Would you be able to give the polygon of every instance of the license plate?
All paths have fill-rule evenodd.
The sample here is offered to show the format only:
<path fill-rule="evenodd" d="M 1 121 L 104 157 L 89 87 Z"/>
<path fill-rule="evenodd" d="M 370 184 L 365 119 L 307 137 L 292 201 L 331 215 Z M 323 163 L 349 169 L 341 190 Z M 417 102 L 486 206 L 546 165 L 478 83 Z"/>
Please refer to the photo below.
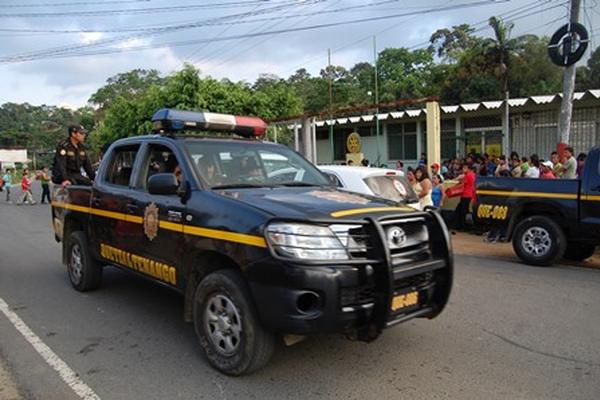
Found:
<path fill-rule="evenodd" d="M 418 305 L 418 299 L 419 295 L 417 291 L 413 291 L 411 292 L 395 295 L 392 300 L 391 306 L 391 310 L 394 312 L 400 311 L 400 310 Z"/>

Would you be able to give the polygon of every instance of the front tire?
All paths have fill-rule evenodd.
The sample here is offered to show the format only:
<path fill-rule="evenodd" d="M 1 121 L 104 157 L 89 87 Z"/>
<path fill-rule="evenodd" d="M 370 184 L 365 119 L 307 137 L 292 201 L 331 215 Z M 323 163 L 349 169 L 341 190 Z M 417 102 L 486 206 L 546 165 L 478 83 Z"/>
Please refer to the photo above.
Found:
<path fill-rule="evenodd" d="M 550 266 L 565 253 L 567 242 L 564 232 L 558 224 L 548 217 L 544 216 L 533 216 L 526 218 L 517 225 L 513 237 L 513 248 L 515 252 L 521 260 L 528 264 L 536 266 Z"/>
<path fill-rule="evenodd" d="M 569 242 L 563 257 L 568 260 L 577 261 L 582 261 L 590 257 L 595 253 L 596 247 L 595 245 L 585 244 L 573 242 Z"/>
<path fill-rule="evenodd" d="M 70 234 L 68 240 L 66 248 L 67 254 L 67 269 L 70 282 L 75 289 L 82 292 L 88 291 L 96 289 L 101 285 L 102 275 L 102 266 L 92 257 L 88 247 L 86 235 L 80 231 L 75 231 Z"/>
<path fill-rule="evenodd" d="M 198 286 L 195 293 L 193 310 L 194 324 L 197 335 L 205 356 L 211 365 L 216 369 L 228 375 L 237 376 L 254 372 L 268 363 L 274 351 L 275 340 L 272 334 L 263 329 L 258 320 L 245 282 L 237 270 L 228 269 L 214 272 L 205 277 Z"/>

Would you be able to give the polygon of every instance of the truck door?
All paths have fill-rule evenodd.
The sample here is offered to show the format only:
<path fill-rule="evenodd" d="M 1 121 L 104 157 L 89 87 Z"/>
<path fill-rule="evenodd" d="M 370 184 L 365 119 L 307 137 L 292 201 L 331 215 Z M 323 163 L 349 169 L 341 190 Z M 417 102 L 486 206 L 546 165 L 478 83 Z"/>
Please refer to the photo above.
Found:
<path fill-rule="evenodd" d="M 93 250 L 99 255 L 101 244 L 108 245 L 127 251 L 132 245 L 132 240 L 136 235 L 136 227 L 127 222 L 125 216 L 127 202 L 131 191 L 130 184 L 133 168 L 140 145 L 135 145 L 124 145 L 116 148 L 109 154 L 110 158 L 107 163 L 103 163 L 96 179 L 91 202 L 91 234 Z"/>
<path fill-rule="evenodd" d="M 158 273 L 154 277 L 161 281 L 174 285 L 177 280 L 175 276 L 165 276 L 167 269 L 171 272 L 181 271 L 183 257 L 185 253 L 184 248 L 183 227 L 186 207 L 179 195 L 155 195 L 148 193 L 147 188 L 148 179 L 155 173 L 168 173 L 179 174 L 182 183 L 184 178 L 179 167 L 181 160 L 177 157 L 175 148 L 166 143 L 148 143 L 143 154 L 134 186 L 135 195 L 127 206 L 130 214 L 141 218 L 142 222 L 141 228 L 136 239 L 136 250 L 137 254 L 155 263 L 161 263 L 160 270 L 154 269 L 151 273 Z"/>
<path fill-rule="evenodd" d="M 581 219 L 582 233 L 587 234 L 596 238 L 600 238 L 600 150 L 596 149 L 590 153 L 586 163 L 582 185 L 581 208 Z"/>

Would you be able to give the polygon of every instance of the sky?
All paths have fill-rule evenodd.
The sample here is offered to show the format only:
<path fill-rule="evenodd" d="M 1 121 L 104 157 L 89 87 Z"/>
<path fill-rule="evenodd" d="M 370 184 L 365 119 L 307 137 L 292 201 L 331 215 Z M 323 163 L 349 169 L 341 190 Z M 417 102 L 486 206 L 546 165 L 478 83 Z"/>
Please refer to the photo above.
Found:
<path fill-rule="evenodd" d="M 568 20 L 568 2 L 561 0 L 215 0 L 0 0 L 0 104 L 8 102 L 55 105 L 77 108 L 86 105 L 88 98 L 112 76 L 137 68 L 156 69 L 165 75 L 181 69 L 185 62 L 195 65 L 203 75 L 252 82 L 263 72 L 286 78 L 300 68 L 305 68 L 313 75 L 328 64 L 327 53 L 331 48 L 331 63 L 349 68 L 359 61 L 373 62 L 375 38 L 377 52 L 389 47 L 423 48 L 427 46 L 430 35 L 438 29 L 467 23 L 479 29 L 477 35 L 492 36 L 486 21 L 491 16 L 499 16 L 514 23 L 512 37 L 527 33 L 549 36 Z M 580 20 L 591 34 L 591 50 L 600 45 L 600 0 L 583 0 Z"/>

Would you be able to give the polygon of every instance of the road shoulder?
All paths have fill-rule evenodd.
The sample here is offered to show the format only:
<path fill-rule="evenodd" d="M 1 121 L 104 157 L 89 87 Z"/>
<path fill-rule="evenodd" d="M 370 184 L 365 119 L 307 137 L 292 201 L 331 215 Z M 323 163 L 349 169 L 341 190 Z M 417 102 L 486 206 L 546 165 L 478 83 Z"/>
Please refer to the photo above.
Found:
<path fill-rule="evenodd" d="M 513 250 L 511 243 L 489 243 L 484 241 L 485 236 L 460 232 L 456 232 L 456 234 L 452 235 L 453 251 L 457 254 L 496 259 L 515 262 L 520 262 Z M 560 260 L 559 264 L 579 267 L 600 269 L 600 246 L 597 252 L 591 257 L 586 260 L 580 262 L 565 260 Z"/>
<path fill-rule="evenodd" d="M 5 400 L 20 400 L 23 398 L 20 394 L 14 379 L 7 366 L 4 360 L 0 359 L 0 399 Z"/>

